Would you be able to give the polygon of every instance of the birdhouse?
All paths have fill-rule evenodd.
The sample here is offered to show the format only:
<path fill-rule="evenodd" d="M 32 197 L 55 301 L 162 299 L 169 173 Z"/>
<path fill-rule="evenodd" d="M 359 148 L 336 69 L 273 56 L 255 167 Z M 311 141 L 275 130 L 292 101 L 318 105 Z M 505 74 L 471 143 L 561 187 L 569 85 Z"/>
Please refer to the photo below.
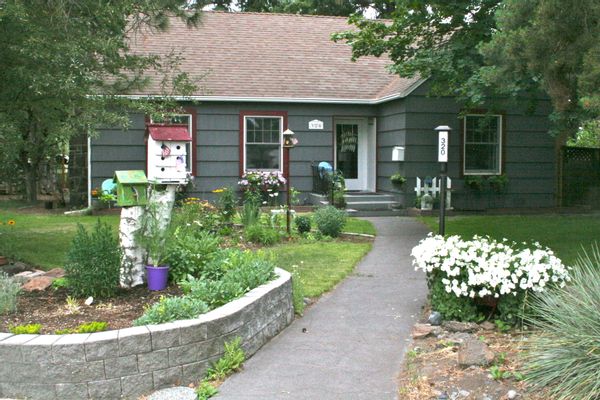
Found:
<path fill-rule="evenodd" d="M 184 184 L 188 182 L 188 170 L 186 162 L 187 156 L 187 146 L 192 140 L 187 125 L 176 125 L 148 124 L 147 158 L 148 180 L 153 183 L 168 184 Z"/>
<path fill-rule="evenodd" d="M 116 184 L 117 194 L 117 206 L 139 206 L 147 204 L 147 195 L 148 181 L 144 172 L 140 170 L 129 170 L 127 171 L 116 171 L 113 180 Z"/>

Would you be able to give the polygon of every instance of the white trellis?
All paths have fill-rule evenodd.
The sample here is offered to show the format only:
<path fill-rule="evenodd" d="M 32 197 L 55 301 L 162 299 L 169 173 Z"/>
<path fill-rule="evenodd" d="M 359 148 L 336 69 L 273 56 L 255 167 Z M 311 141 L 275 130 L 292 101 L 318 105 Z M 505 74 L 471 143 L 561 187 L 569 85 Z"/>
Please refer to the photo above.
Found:
<path fill-rule="evenodd" d="M 430 179 L 422 179 L 418 177 L 416 179 L 416 186 L 414 190 L 417 196 L 422 196 L 428 194 L 435 198 L 439 197 L 440 191 L 441 182 L 440 178 L 431 178 L 430 183 L 426 182 Z M 447 177 L 447 182 L 446 188 L 448 189 L 446 192 L 446 209 L 452 209 L 451 202 L 451 178 Z"/>

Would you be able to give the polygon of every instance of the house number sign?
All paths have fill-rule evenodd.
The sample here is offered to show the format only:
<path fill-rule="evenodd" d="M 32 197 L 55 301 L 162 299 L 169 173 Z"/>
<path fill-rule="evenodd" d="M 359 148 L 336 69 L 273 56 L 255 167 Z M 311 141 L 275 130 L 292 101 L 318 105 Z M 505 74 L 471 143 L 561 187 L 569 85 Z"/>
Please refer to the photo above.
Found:
<path fill-rule="evenodd" d="M 324 127 L 323 121 L 317 119 L 309 121 L 309 130 L 322 130 Z"/>
<path fill-rule="evenodd" d="M 446 131 L 439 131 L 438 152 L 438 162 L 448 162 L 448 132 Z"/>

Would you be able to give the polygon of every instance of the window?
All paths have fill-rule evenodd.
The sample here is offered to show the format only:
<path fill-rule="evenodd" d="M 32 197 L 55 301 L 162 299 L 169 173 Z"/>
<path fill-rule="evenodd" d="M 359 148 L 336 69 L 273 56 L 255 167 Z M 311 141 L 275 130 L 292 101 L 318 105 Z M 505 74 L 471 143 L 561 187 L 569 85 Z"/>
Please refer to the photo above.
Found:
<path fill-rule="evenodd" d="M 282 171 L 282 136 L 284 121 L 284 116 L 250 116 L 246 115 L 244 118 L 244 171 L 249 170 L 257 170 Z"/>
<path fill-rule="evenodd" d="M 183 114 L 175 114 L 170 116 L 165 120 L 155 120 L 151 119 L 150 123 L 172 124 L 177 125 L 186 125 L 192 138 L 192 141 L 186 144 L 186 169 L 192 176 L 196 176 L 195 161 L 196 160 L 195 147 L 196 140 L 195 139 L 195 113 L 187 113 Z"/>
<path fill-rule="evenodd" d="M 464 124 L 463 171 L 465 175 L 494 175 L 501 174 L 502 156 L 502 115 L 466 115 L 464 119 Z"/>

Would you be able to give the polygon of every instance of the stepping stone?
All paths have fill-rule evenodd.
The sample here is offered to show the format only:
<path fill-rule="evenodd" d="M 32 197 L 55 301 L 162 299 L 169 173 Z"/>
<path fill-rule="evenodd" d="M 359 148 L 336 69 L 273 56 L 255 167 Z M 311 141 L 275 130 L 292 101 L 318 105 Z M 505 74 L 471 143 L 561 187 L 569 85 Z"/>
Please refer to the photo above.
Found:
<path fill-rule="evenodd" d="M 146 398 L 148 400 L 196 400 L 197 398 L 195 390 L 187 387 L 173 387 L 171 388 L 163 389 L 155 392 Z"/>
<path fill-rule="evenodd" d="M 22 286 L 22 289 L 27 292 L 38 291 L 42 291 L 46 289 L 51 285 L 55 278 L 50 277 L 46 276 L 39 276 L 31 279 Z"/>

